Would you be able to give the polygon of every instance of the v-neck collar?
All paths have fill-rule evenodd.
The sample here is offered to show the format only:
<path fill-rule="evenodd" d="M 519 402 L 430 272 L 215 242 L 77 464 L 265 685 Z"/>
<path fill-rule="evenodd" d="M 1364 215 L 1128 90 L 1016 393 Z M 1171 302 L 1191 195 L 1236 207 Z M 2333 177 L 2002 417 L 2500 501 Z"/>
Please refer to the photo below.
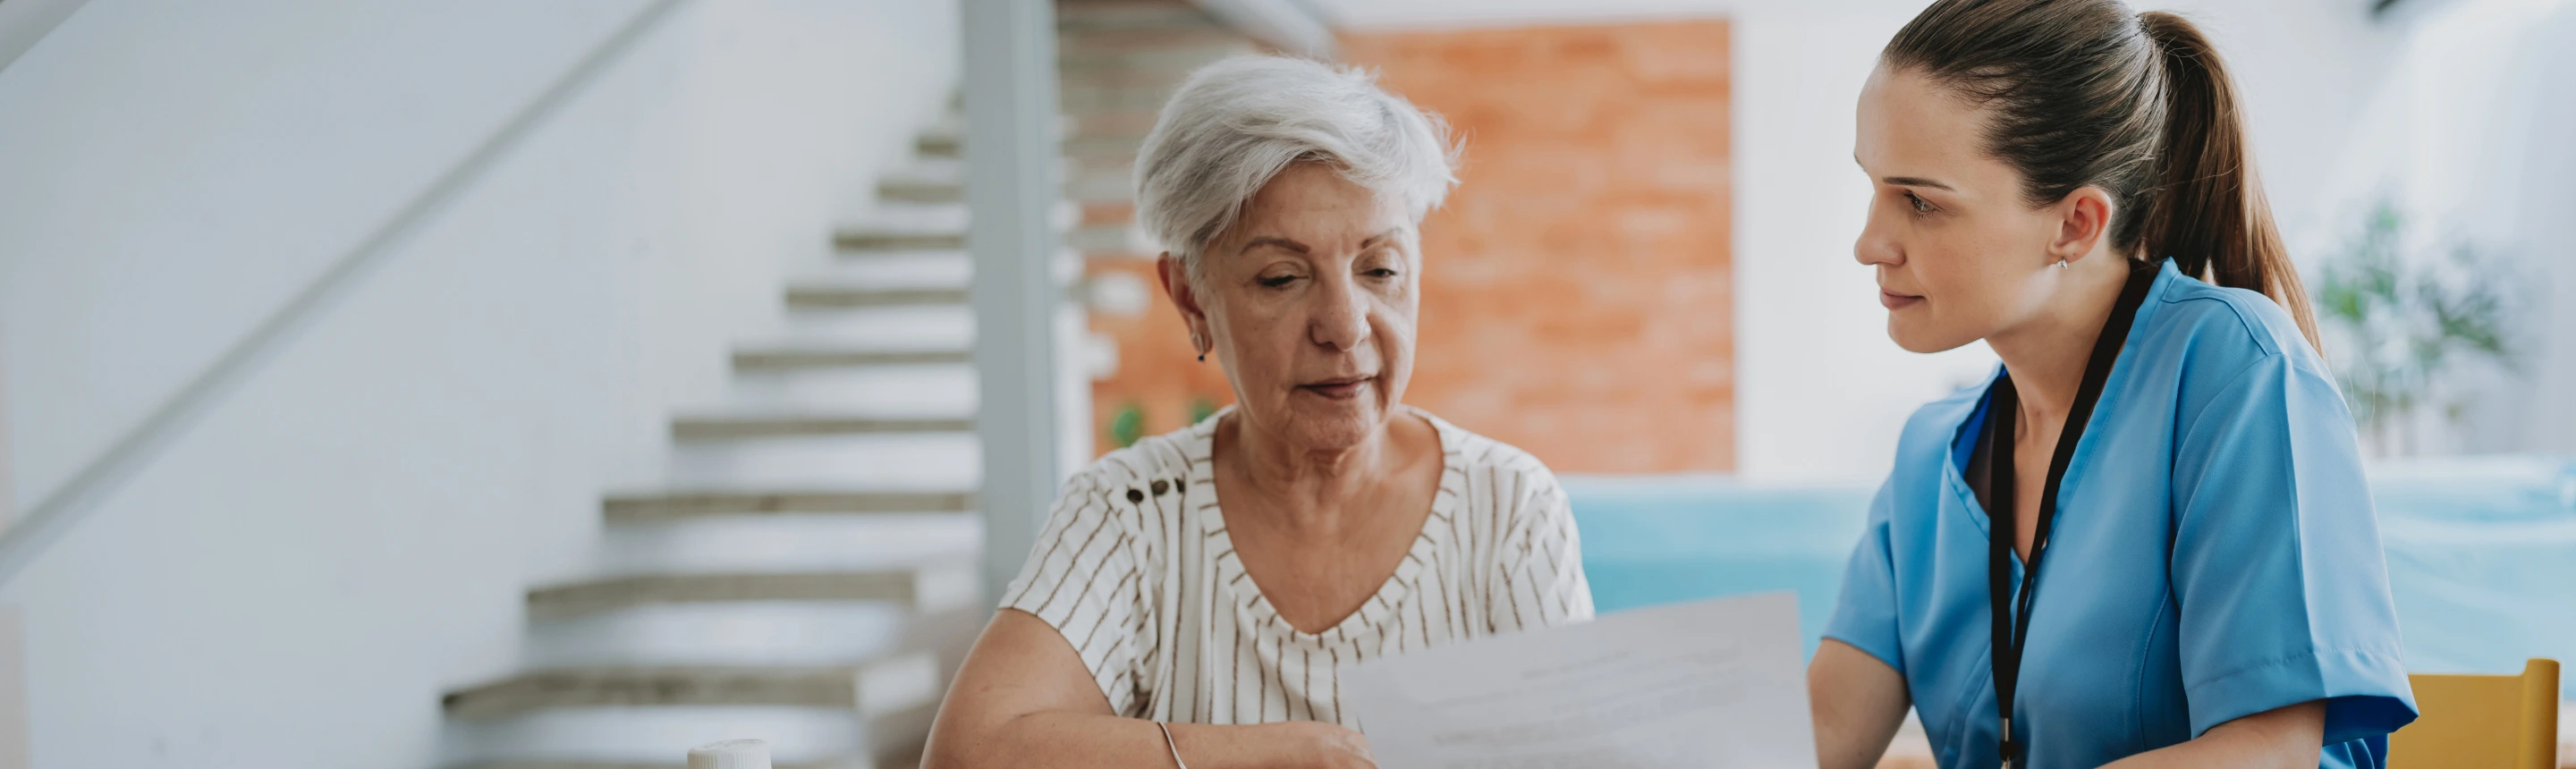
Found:
<path fill-rule="evenodd" d="M 1213 472 L 1213 438 L 1217 424 L 1235 410 L 1231 404 L 1191 428 L 1188 455 L 1192 464 L 1191 481 L 1184 494 L 1187 508 L 1202 512 L 1197 517 L 1209 551 L 1215 553 L 1216 583 L 1237 593 L 1233 603 L 1257 623 L 1275 623 L 1294 638 L 1335 642 L 1348 639 L 1368 629 L 1379 627 L 1414 590 L 1419 572 L 1435 559 L 1439 532 L 1447 531 L 1463 492 L 1456 484 L 1464 477 L 1458 429 L 1429 413 L 1407 407 L 1405 412 L 1421 417 L 1432 425 L 1438 437 L 1442 458 L 1440 481 L 1430 508 L 1406 555 L 1386 581 L 1360 607 L 1320 633 L 1305 633 L 1280 616 L 1258 583 L 1242 565 L 1223 516 Z"/>
<path fill-rule="evenodd" d="M 1991 415 L 1987 414 L 1995 381 L 2009 374 L 2000 362 L 1972 399 L 1961 405 L 1949 433 L 1949 450 L 1943 453 L 1942 481 L 1980 532 L 1991 537 L 1990 514 L 1965 478 L 1965 470 L 1977 436 Z M 2133 370 L 2141 331 L 2150 327 L 2173 281 L 2184 278 L 2170 258 L 2158 260 L 2157 274 L 2125 332 L 2123 343 L 2100 395 L 2100 403 L 2113 403 L 2128 390 L 2128 376 Z M 2098 438 L 2098 423 L 2115 409 L 2098 407 L 2088 417 L 2085 433 L 2080 437 L 2060 489 L 2060 498 L 2070 495 L 2079 484 L 2080 471 L 2088 466 L 2085 460 L 2104 439 Z M 2015 552 L 2014 560 L 2017 565 L 2021 558 Z"/>

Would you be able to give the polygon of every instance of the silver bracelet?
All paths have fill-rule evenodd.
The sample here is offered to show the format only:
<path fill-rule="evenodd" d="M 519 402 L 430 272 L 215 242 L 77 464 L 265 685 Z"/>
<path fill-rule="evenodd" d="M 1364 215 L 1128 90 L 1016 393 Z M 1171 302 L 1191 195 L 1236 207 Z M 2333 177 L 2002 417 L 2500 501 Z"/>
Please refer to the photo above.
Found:
<path fill-rule="evenodd" d="M 1180 769 L 1188 769 L 1187 765 L 1181 758 L 1176 744 L 1166 723 L 1157 721 L 1157 725 L 1161 730 L 1176 766 Z"/>

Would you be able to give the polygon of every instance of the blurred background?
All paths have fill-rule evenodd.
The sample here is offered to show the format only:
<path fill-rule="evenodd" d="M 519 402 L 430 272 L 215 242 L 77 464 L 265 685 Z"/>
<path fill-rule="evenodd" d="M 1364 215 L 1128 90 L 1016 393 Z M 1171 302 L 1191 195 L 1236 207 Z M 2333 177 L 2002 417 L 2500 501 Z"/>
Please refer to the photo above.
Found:
<path fill-rule="evenodd" d="M 1425 225 L 1421 356 L 1408 401 L 1536 454 L 1568 479 L 1602 609 L 1764 590 L 1797 590 L 1811 645 L 1903 419 L 1919 404 L 1985 377 L 1995 361 L 1981 346 L 1914 356 L 1887 342 L 1870 272 L 1850 259 L 1869 189 L 1850 161 L 1853 102 L 1881 44 L 1923 5 L 1911 0 L 590 0 L 443 2 L 0 0 L 0 690 L 0 767 L 675 767 L 688 745 L 734 736 L 770 739 L 783 767 L 909 766 L 950 672 L 1025 550 L 1057 477 L 1102 452 L 1185 425 L 1232 400 L 1217 366 L 1195 362 L 1132 219 L 1130 161 L 1157 108 L 1190 68 L 1238 52 L 1289 52 L 1370 67 L 1391 90 L 1447 117 L 1467 145 L 1461 187 Z M 2313 295 L 2368 453 L 2411 667 L 2422 672 L 2515 672 L 2530 655 L 2576 660 L 2576 244 L 2576 0 L 2213 0 L 2138 5 L 2186 11 L 2214 36 L 2244 88 L 2262 180 Z M 1924 765 L 1918 737 L 1889 763 Z"/>

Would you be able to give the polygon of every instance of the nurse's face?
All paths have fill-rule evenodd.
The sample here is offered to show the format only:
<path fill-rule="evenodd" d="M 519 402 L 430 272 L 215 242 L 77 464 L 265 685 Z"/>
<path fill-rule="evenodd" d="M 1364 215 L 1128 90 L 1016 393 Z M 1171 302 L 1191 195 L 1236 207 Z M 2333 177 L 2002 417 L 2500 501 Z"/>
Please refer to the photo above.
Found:
<path fill-rule="evenodd" d="M 1889 310 L 1888 333 L 1904 350 L 1934 353 L 1985 338 L 2036 315 L 2053 283 L 2042 278 L 2057 258 L 2047 250 L 2060 231 L 2062 216 L 2046 207 L 2035 209 L 2026 202 L 2019 173 L 1984 151 L 1985 112 L 1918 74 L 1881 67 L 1869 78 L 1858 105 L 1855 158 L 1874 188 L 1867 223 L 1854 247 L 1857 261 L 1876 268 L 1880 302 Z"/>

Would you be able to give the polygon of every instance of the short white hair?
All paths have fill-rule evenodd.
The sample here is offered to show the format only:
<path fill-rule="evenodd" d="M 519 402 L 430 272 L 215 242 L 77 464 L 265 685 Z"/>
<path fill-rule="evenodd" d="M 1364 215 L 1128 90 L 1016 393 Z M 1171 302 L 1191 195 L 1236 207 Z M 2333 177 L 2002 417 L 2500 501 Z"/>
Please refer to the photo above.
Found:
<path fill-rule="evenodd" d="M 1416 224 L 1444 199 L 1455 178 L 1458 149 L 1450 142 L 1445 121 L 1378 87 L 1373 74 L 1364 70 L 1281 56 L 1247 55 L 1221 60 L 1194 71 L 1167 102 L 1143 144 L 1136 165 L 1138 220 L 1195 277 L 1203 249 L 1238 218 L 1245 203 L 1286 167 L 1301 160 L 1328 163 L 1349 180 L 1380 195 L 1397 197 Z"/>

